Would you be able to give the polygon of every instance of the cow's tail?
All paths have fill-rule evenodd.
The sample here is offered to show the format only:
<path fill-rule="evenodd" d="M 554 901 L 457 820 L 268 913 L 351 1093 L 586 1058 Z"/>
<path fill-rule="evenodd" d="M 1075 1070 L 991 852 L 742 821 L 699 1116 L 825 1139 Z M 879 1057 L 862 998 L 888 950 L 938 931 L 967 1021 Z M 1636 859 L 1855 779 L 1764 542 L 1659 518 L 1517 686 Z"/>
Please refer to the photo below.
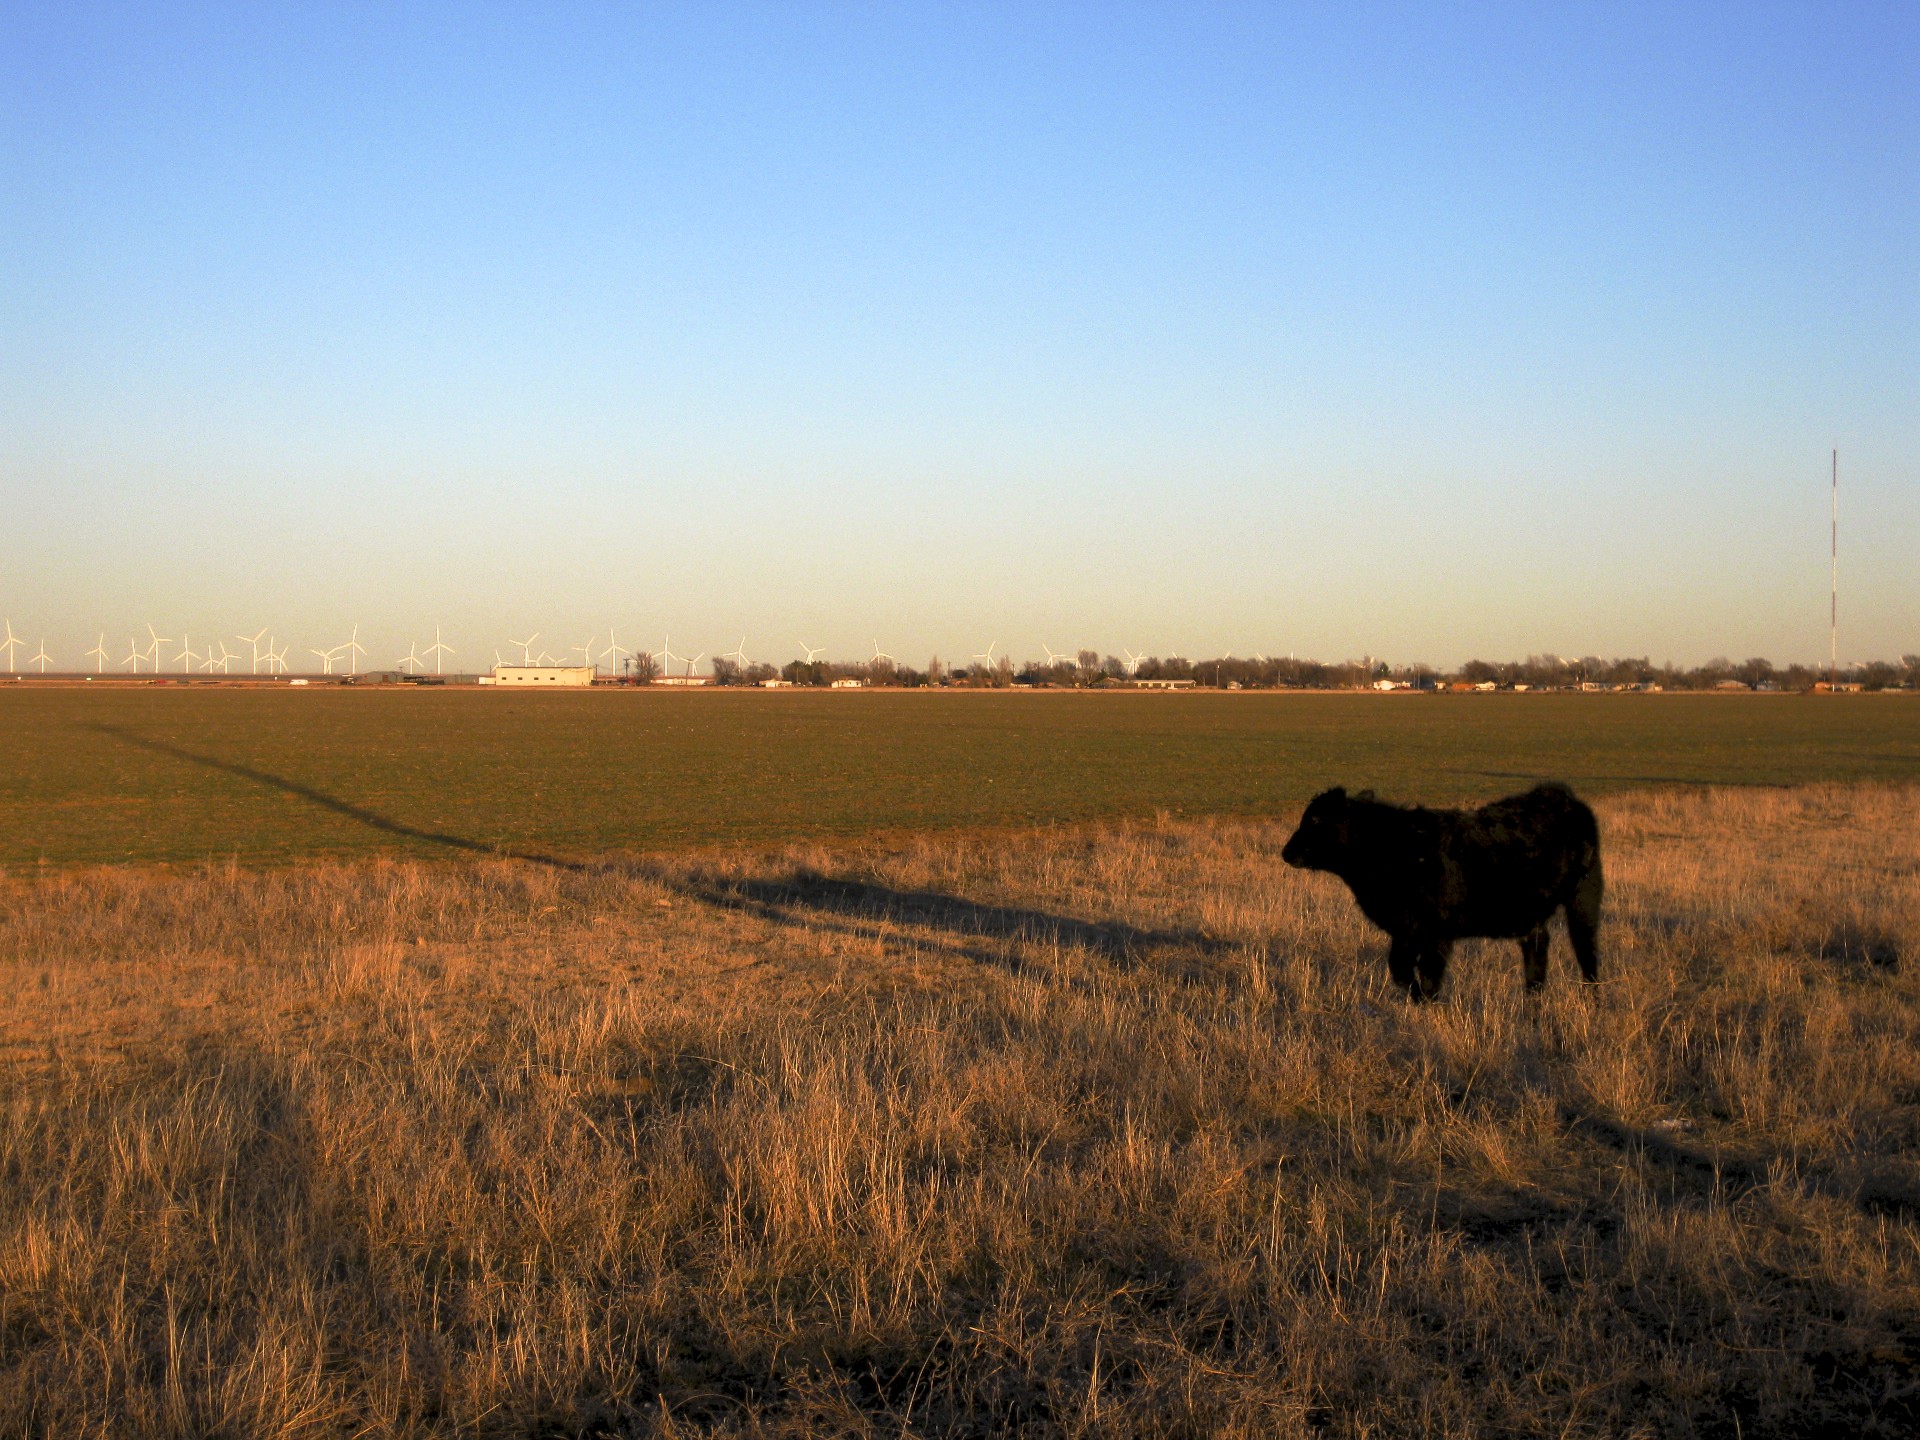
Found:
<path fill-rule="evenodd" d="M 1575 800 L 1581 824 L 1579 840 L 1581 865 L 1565 907 L 1568 934 L 1584 980 L 1591 982 L 1598 979 L 1599 962 L 1597 940 L 1605 889 L 1597 822 L 1590 808 Z"/>

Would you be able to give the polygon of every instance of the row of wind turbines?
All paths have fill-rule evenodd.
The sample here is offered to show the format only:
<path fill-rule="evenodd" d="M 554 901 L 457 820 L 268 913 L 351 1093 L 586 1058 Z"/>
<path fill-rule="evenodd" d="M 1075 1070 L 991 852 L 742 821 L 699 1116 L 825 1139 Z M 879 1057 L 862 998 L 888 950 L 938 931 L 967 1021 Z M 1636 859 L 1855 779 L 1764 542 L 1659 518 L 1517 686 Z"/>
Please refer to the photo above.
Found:
<path fill-rule="evenodd" d="M 264 627 L 253 634 L 207 638 L 204 649 L 197 650 L 188 631 L 177 637 L 161 636 L 154 625 L 147 624 L 148 642 L 129 637 L 127 654 L 114 663 L 101 631 L 95 647 L 84 654 L 100 675 L 111 665 L 135 673 L 160 673 L 169 662 L 181 673 L 231 674 L 234 665 L 245 663 L 245 674 L 275 676 L 289 674 L 288 649 Z M 522 666 L 576 664 L 597 668 L 603 659 L 617 673 L 623 659 L 637 653 L 619 644 L 615 627 L 609 626 L 606 647 L 600 647 L 597 634 L 557 655 L 534 647 L 540 632 L 507 643 L 522 650 Z M 393 668 L 405 674 L 445 674 L 445 658 L 459 653 L 443 640 L 440 625 L 435 625 L 433 643 L 422 652 L 418 641 L 411 642 L 407 654 L 398 658 Z M 357 623 L 346 640 L 328 649 L 308 648 L 328 677 L 344 662 L 344 674 L 361 673 L 361 662 L 369 652 L 359 643 Z M 691 679 L 708 652 L 686 655 L 673 650 L 669 631 L 655 655 L 666 675 L 674 665 L 683 665 L 682 678 Z M 16 655 L 28 641 L 15 633 L 8 618 L 0 648 L 6 655 L 5 672 L 17 674 Z M 988 668 L 1007 662 L 995 641 L 969 658 Z M 53 662 L 43 638 L 26 663 L 44 674 Z M 734 650 L 715 655 L 745 669 L 751 662 L 743 635 Z M 1055 652 L 1043 645 L 1049 667 L 1078 663 L 1074 654 Z M 876 638 L 869 666 L 896 665 L 896 658 L 881 649 Z M 810 667 L 827 649 L 796 641 Z M 1123 650 L 1127 671 L 1131 674 L 1145 657 Z M 509 664 L 496 648 L 495 665 Z M 229 649 L 229 637 L 247 649 Z M 166 647 L 179 646 L 169 657 Z"/>
<path fill-rule="evenodd" d="M 231 636 L 249 649 L 230 649 L 224 637 L 207 638 L 204 650 L 196 650 L 189 632 L 178 638 L 159 635 L 156 627 L 148 623 L 149 640 L 144 644 L 130 636 L 127 653 L 115 667 L 137 673 L 160 673 L 170 662 L 181 673 L 231 674 L 233 665 L 246 661 L 248 674 L 276 676 L 289 673 L 288 646 L 279 644 L 265 627 L 253 634 Z M 357 640 L 357 624 L 347 640 L 327 650 L 309 649 L 322 663 L 322 674 L 333 675 L 335 664 L 346 658 L 349 674 L 358 671 L 360 659 L 369 652 Z M 6 654 L 5 672 L 17 674 L 16 652 L 28 642 L 15 633 L 8 618 L 0 647 Z M 83 657 L 94 662 L 93 673 L 102 674 L 115 663 L 105 644 L 105 632 L 100 632 L 96 646 Z M 453 648 L 444 644 L 437 625 L 433 645 L 426 648 L 438 674 Z M 53 660 L 42 637 L 37 652 L 26 659 L 44 675 Z M 426 662 L 418 654 L 417 641 L 396 668 L 411 665 L 424 674 Z M 169 657 L 165 647 L 175 645 L 180 647 Z"/>

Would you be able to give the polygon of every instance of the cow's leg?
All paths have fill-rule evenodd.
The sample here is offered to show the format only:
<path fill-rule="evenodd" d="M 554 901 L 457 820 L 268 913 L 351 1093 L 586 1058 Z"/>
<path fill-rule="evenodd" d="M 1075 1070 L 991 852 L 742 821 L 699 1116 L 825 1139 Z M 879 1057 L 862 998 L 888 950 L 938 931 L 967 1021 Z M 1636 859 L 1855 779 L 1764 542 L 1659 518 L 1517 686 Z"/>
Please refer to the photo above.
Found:
<path fill-rule="evenodd" d="M 1429 942 L 1421 947 L 1416 960 L 1416 981 L 1409 993 L 1415 1001 L 1428 1001 L 1437 997 L 1442 985 L 1453 942 L 1443 939 Z"/>
<path fill-rule="evenodd" d="M 1539 990 L 1546 983 L 1550 938 L 1548 928 L 1543 924 L 1519 939 L 1524 968 L 1525 986 L 1528 991 Z"/>
<path fill-rule="evenodd" d="M 1416 960 L 1420 945 L 1412 938 L 1404 936 L 1394 936 L 1391 942 L 1388 958 L 1391 980 L 1416 998 L 1415 992 L 1418 984 Z"/>
<path fill-rule="evenodd" d="M 1587 982 L 1597 982 L 1599 963 L 1597 940 L 1604 886 L 1601 869 L 1597 861 L 1582 878 L 1572 897 L 1564 907 L 1570 941 L 1583 978 Z"/>

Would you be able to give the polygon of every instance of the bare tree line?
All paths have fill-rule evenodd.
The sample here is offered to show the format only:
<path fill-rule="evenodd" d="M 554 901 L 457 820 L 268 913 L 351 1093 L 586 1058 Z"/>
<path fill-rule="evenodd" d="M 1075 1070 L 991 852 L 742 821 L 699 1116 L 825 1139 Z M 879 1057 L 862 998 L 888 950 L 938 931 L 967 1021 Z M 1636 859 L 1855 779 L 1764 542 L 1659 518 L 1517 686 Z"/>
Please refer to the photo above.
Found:
<path fill-rule="evenodd" d="M 1372 658 L 1334 662 L 1288 656 L 1224 657 L 1194 660 L 1177 655 L 1124 659 L 1083 649 L 1074 657 L 1018 664 L 1006 655 L 968 666 L 948 666 L 936 655 L 921 669 L 883 657 L 868 661 L 795 660 L 783 666 L 721 658 L 712 661 L 711 685 L 758 686 L 774 683 L 807 688 L 852 683 L 873 687 L 1052 688 L 1119 688 L 1143 682 L 1175 682 L 1199 688 L 1257 689 L 1474 688 L 1549 690 L 1604 688 L 1691 691 L 1736 688 L 1790 691 L 1810 690 L 1830 680 L 1825 666 L 1796 663 L 1777 665 L 1762 656 L 1737 661 L 1721 656 L 1691 667 L 1637 657 L 1531 655 L 1522 660 L 1492 661 L 1476 658 L 1450 671 L 1419 662 L 1399 665 Z M 1907 654 L 1897 663 L 1879 660 L 1841 666 L 1834 677 L 1844 686 L 1865 690 L 1920 689 L 1920 654 Z M 623 677 L 644 684 L 662 678 L 662 666 L 644 651 L 631 660 Z"/>

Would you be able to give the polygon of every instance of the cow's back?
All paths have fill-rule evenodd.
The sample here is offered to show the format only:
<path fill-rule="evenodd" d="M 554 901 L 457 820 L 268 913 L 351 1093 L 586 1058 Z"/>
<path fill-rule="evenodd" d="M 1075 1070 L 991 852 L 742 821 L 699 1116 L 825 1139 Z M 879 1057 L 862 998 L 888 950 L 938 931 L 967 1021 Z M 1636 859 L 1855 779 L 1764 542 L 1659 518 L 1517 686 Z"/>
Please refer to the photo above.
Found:
<path fill-rule="evenodd" d="M 1562 785 L 1542 785 L 1532 791 L 1449 817 L 1447 843 L 1454 916 L 1458 935 L 1520 935 L 1541 923 L 1566 901 L 1582 878 L 1598 864 L 1598 829 L 1591 810 Z"/>

